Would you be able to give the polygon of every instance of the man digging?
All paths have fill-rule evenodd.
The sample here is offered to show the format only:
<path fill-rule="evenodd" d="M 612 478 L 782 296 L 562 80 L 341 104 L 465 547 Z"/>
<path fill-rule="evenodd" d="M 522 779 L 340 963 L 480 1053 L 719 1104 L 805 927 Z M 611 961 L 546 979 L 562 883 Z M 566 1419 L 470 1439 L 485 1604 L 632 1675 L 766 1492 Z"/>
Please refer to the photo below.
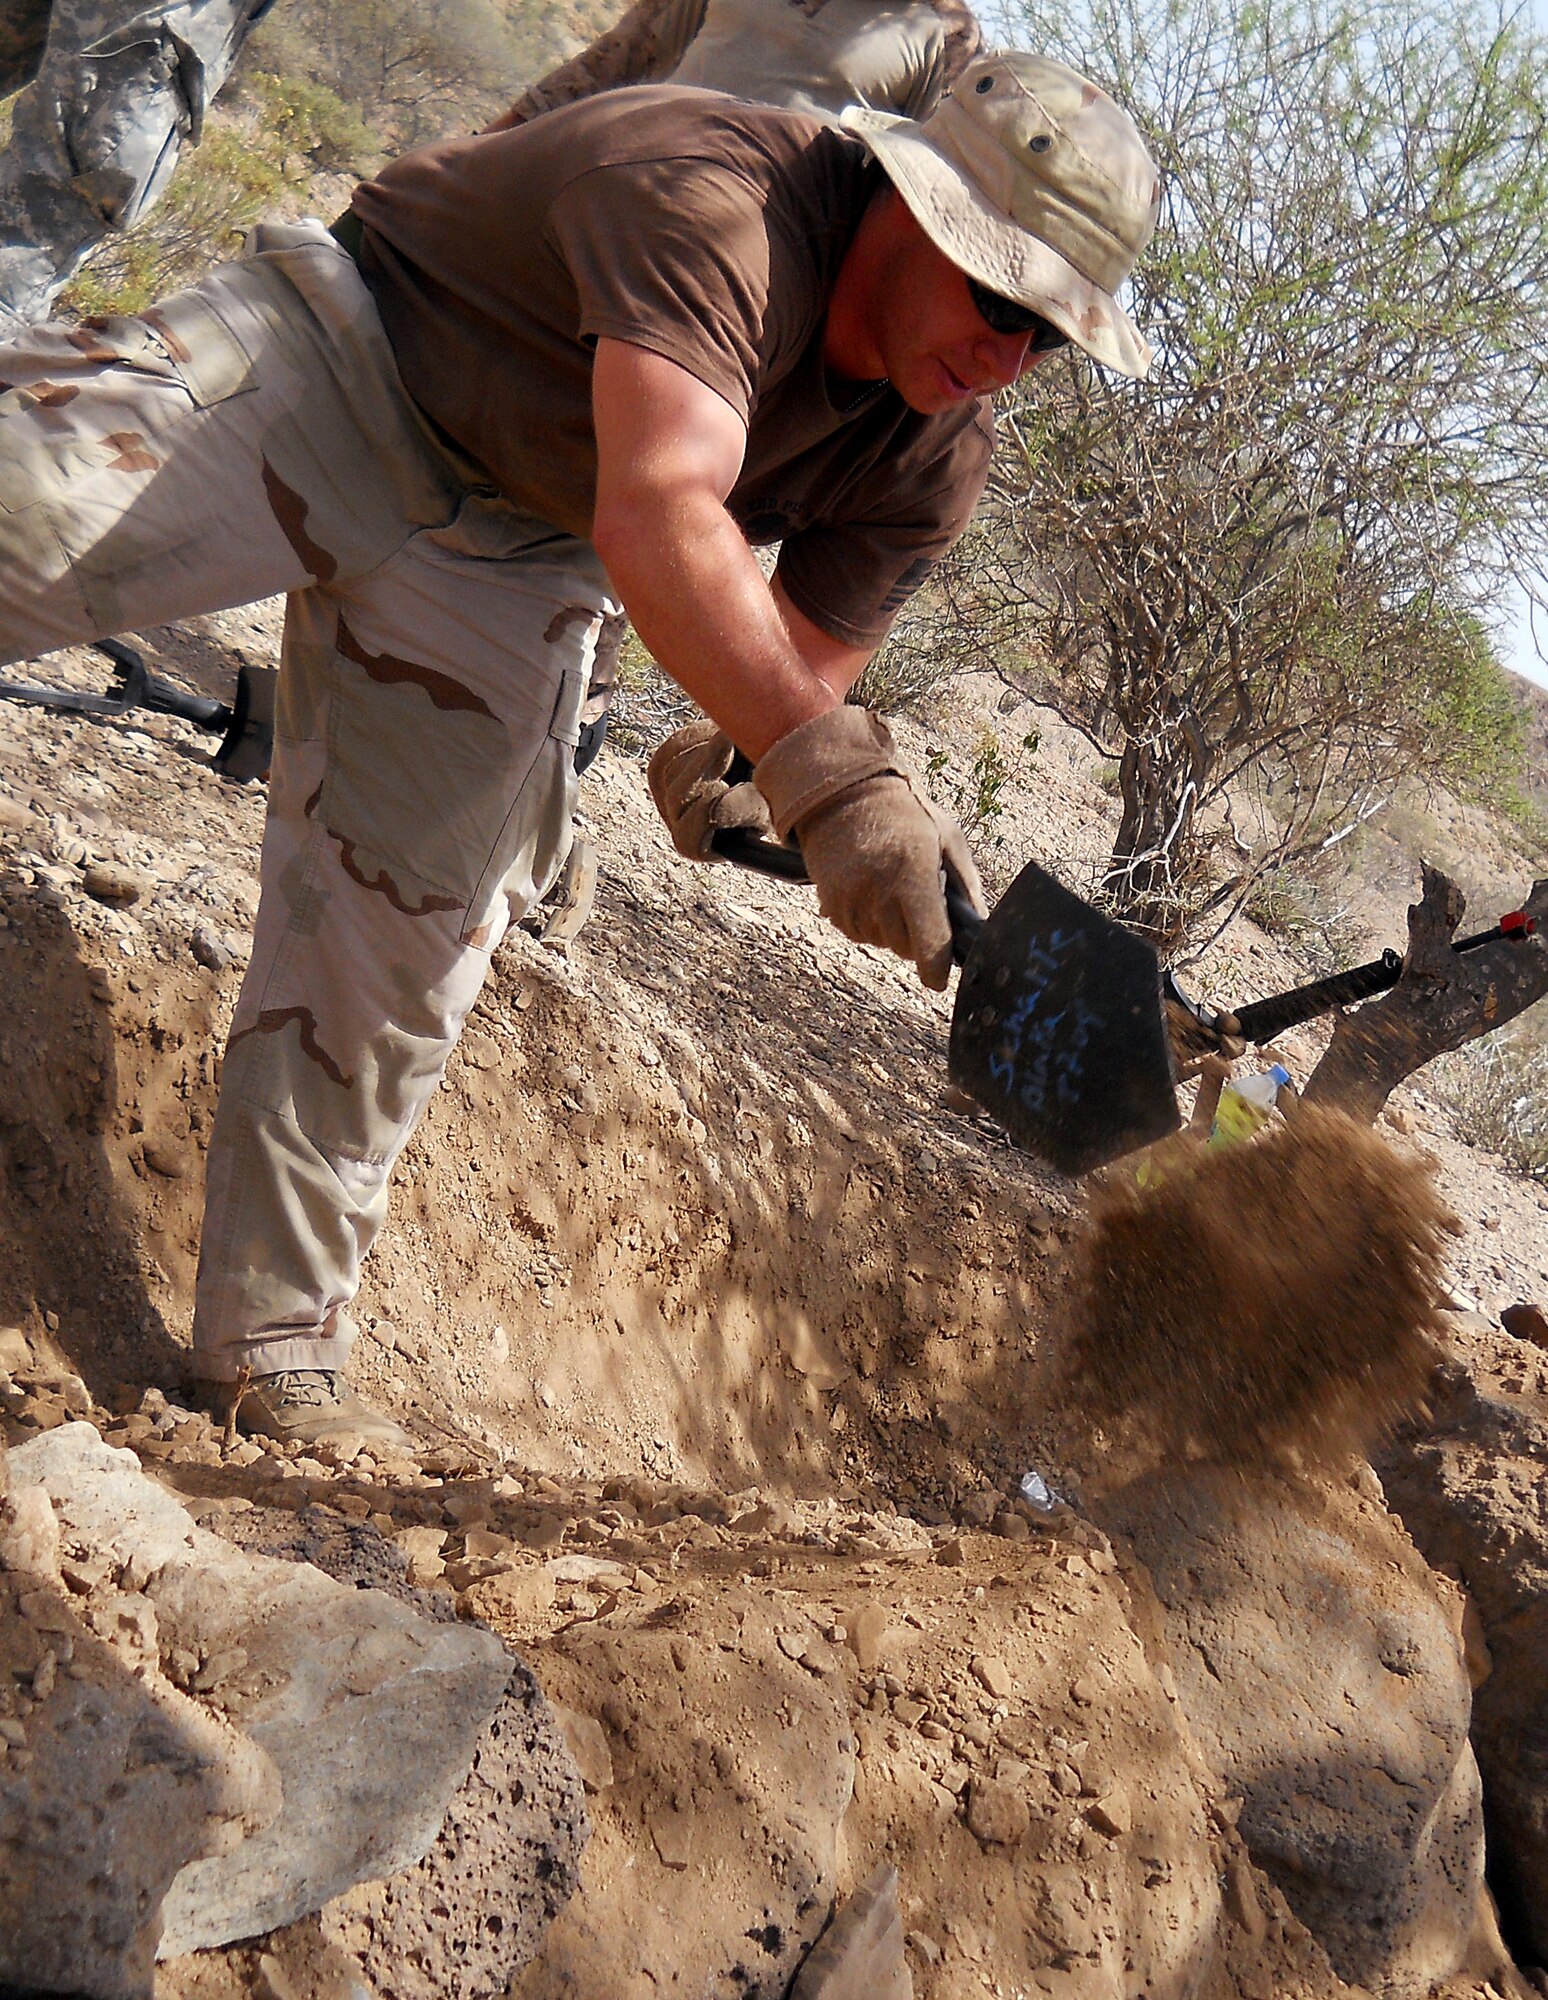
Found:
<path fill-rule="evenodd" d="M 653 762 L 653 791 L 680 849 L 703 856 L 718 825 L 762 820 L 799 839 L 824 912 L 849 938 L 895 950 L 940 988 L 950 966 L 945 871 L 979 895 L 966 843 L 913 784 L 883 722 L 843 698 L 911 592 L 967 525 L 992 447 L 987 398 L 1065 340 L 1127 375 L 1144 373 L 1149 352 L 1114 297 L 1155 226 L 1157 174 L 1131 121 L 1103 92 L 1060 64 L 1011 53 L 975 60 L 928 121 L 851 110 L 838 130 L 808 116 L 673 87 L 607 92 L 506 131 L 426 147 L 361 188 L 337 238 L 313 223 L 260 228 L 247 259 L 138 317 L 34 330 L 0 349 L 0 661 L 290 592 L 254 952 L 233 1019 L 210 1155 L 194 1335 L 196 1371 L 213 1384 L 249 1383 L 237 1414 L 244 1427 L 287 1439 L 410 1442 L 343 1385 L 360 1263 L 384 1220 L 389 1175 L 442 1071 L 504 930 L 554 879 L 570 840 L 579 717 L 603 625 L 624 608 L 655 657 L 713 719 L 674 737 Z M 754 762 L 753 788 L 726 788 L 733 744 Z M 771 586 L 749 544 L 778 540 L 782 551 Z"/>

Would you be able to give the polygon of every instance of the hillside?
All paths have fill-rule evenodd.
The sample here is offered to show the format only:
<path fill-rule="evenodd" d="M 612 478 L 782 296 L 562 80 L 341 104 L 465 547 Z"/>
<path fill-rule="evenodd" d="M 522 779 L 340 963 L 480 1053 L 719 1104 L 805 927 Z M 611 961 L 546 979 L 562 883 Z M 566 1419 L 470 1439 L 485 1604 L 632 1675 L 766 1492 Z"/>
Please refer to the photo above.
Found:
<path fill-rule="evenodd" d="M 946 1100 L 943 1003 L 826 929 L 802 892 L 678 862 L 653 818 L 636 761 L 608 753 L 587 784 L 585 817 L 602 851 L 597 914 L 566 951 L 514 935 L 403 1170 L 394 1219 L 370 1271 L 356 1378 L 425 1441 L 416 1461 L 338 1463 L 219 1442 L 180 1391 L 218 1042 L 244 959 L 262 795 L 213 778 L 185 726 L 155 719 L 101 726 L 9 709 L 0 773 L 4 988 L 11 998 L 0 1099 L 7 1436 L 14 1448 L 82 1414 L 221 1537 L 338 1566 L 379 1583 L 396 1575 L 507 1636 L 559 1712 L 586 1777 L 592 1833 L 573 1898 L 516 1988 L 530 2000 L 671 1990 L 781 1995 L 830 1909 L 885 1863 L 897 1867 L 906 1942 L 886 1990 L 952 1999 L 973 1994 L 1520 1992 L 1477 1893 L 1483 1857 L 1459 1585 L 1426 1569 L 1368 1466 L 1343 1483 L 1278 1477 L 1242 1490 L 1203 1468 L 1109 1497 L 1077 1479 L 1093 1444 L 1045 1388 L 1084 1197 Z M 158 1995 L 492 1993 L 490 1859 L 436 1892 L 423 1869 L 349 1893 L 263 1942 L 164 1963 Z M 1459 1218 L 1453 1371 L 1530 1437 L 1548 1409 L 1548 1355 L 1498 1330 L 1499 1310 L 1548 1291 L 1548 1195 L 1457 1141 L 1425 1086 L 1395 1101 L 1388 1135 L 1430 1155 Z M 1076 875 L 1096 864 L 1114 812 L 1082 745 L 1049 721 L 1000 834 Z M 273 606 L 155 636 L 156 663 L 211 691 L 276 642 Z M 1304 966 L 1244 921 L 1201 974 L 1222 998 L 1294 983 Z M 960 775 L 983 726 L 1026 731 L 967 686 L 916 740 Z M 1385 1768 L 1431 1803 L 1420 1844 L 1346 1760 Z M 1493 1504 L 1530 1586 L 1533 1508 L 1522 1496 Z M 1049 1517 L 1018 1496 L 1029 1468 L 1071 1503 Z M 1371 886 L 1368 923 L 1391 934 L 1396 882 Z M 478 1853 L 498 1854 L 500 1809 L 482 1794 Z M 135 899 L 103 902 L 97 867 L 129 871 Z M 1376 1663 L 1398 1633 L 1414 1664 L 1401 1679 Z M 1272 1775 L 1295 1742 L 1302 1767 L 1289 1794 Z M 86 683 L 98 668 L 72 654 L 48 669 Z M 1285 1052 L 1302 1076 L 1317 1046 L 1309 1031 Z M 1503 845 L 1480 888 L 1515 880 Z"/>
<path fill-rule="evenodd" d="M 601 864 L 595 913 L 565 946 L 513 930 L 397 1178 L 390 1223 L 367 1272 L 351 1379 L 414 1435 L 413 1452 L 283 1448 L 237 1437 L 188 1380 L 204 1167 L 225 1035 L 249 950 L 264 788 L 223 782 L 191 728 L 143 713 L 101 725 L 0 703 L 0 1751 L 0 1996 L 81 1992 L 108 2000 L 1345 2000 L 1525 2000 L 1548 1993 L 1548 1134 L 1539 1007 L 1504 1045 L 1456 1055 L 1396 1092 L 1378 1129 L 1397 1155 L 1426 1162 L 1456 1219 L 1428 1405 L 1369 1459 L 1161 1462 L 1135 1478 L 1060 1376 L 1093 1190 L 1019 1152 L 946 1081 L 950 1001 L 829 928 L 805 890 L 679 860 L 650 806 L 641 760 L 666 706 L 636 672 L 614 740 L 585 781 L 582 817 Z M 441 0 L 423 9 L 287 0 L 256 30 L 233 88 L 145 239 L 86 273 L 72 305 L 133 304 L 204 266 L 258 210 L 336 214 L 356 173 L 397 145 L 472 124 L 619 12 L 611 1 Z M 1412 785 L 1319 868 L 1267 885 L 1183 974 L 1217 1005 L 1257 998 L 1401 943 L 1422 857 L 1454 874 L 1479 925 L 1520 901 L 1541 866 L 1528 819 Z M 1036 858 L 1082 892 L 1098 882 L 1118 818 L 1109 765 L 1047 709 L 967 673 L 944 681 L 896 725 L 943 804 L 965 809 L 994 887 Z M 239 662 L 277 659 L 282 608 L 274 602 L 140 636 L 155 670 L 224 700 Z M 1522 791 L 1548 811 L 1548 697 L 1531 692 Z M 82 688 L 104 685 L 103 661 L 76 650 L 24 670 Z M 1329 1035 L 1326 1022 L 1286 1036 L 1277 1053 L 1304 1083 Z"/>

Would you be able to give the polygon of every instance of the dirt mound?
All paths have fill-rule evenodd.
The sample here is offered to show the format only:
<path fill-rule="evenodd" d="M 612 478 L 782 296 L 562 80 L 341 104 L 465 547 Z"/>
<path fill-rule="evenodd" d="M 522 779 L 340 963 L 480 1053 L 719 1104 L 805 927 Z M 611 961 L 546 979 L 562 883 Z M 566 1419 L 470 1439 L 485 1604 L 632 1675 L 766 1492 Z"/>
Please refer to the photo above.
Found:
<path fill-rule="evenodd" d="M 1323 1333 L 1349 1312 L 1307 1247 L 1316 1216 L 1276 1194 L 1263 1148 L 1194 1188 L 1196 1231 L 1216 1209 L 1223 1264 L 1204 1263 L 1176 1214 L 1154 1250 L 1194 1320 L 1160 1329 L 1140 1296 L 1089 1317 L 1117 1389 L 1056 1426 L 1045 1395 L 1049 1322 L 1062 1317 L 1084 1195 L 943 1096 L 949 1003 L 824 927 L 809 894 L 672 856 L 634 764 L 608 754 L 587 777 L 586 820 L 603 853 L 596 915 L 564 954 L 512 934 L 406 1159 L 363 1300 L 353 1379 L 425 1440 L 400 1461 L 231 1444 L 181 1406 L 203 1170 L 220 1050 L 251 924 L 261 800 L 213 779 L 180 724 L 96 727 L 18 710 L 0 762 L 0 1336 L 0 1428 L 18 1442 L 81 1415 L 181 1495 L 202 1526 L 325 1566 L 348 1543 L 354 1580 L 422 1586 L 448 1614 L 486 1616 L 531 1665 L 577 1751 L 593 1826 L 579 1889 L 519 1988 L 527 2000 L 634 2000 L 666 1990 L 782 1995 L 833 1900 L 892 1865 L 917 2000 L 980 2000 L 990 1990 L 1105 2000 L 1163 1991 L 1177 2000 L 1340 2000 L 1348 1991 L 1241 1831 L 1258 1823 L 1204 1756 L 1135 1537 L 1019 1496 L 1029 1466 L 1063 1492 L 1081 1483 L 1062 1433 L 1134 1402 L 1136 1352 L 1200 1436 L 1246 1437 L 1240 1401 L 1207 1401 L 1246 1360 L 1266 1428 L 1288 1399 L 1244 1303 L 1241 1252 L 1278 1244 Z M 410 1907 L 402 1877 L 248 1945 L 162 1964 L 162 2000 L 252 2000 L 275 1991 L 340 1995 L 370 1949 L 393 1993 L 406 1981 L 477 2000 L 466 1966 L 495 1954 L 507 1880 L 457 1823 L 458 1857 Z M 1443 1155 L 1448 1193 L 1474 1226 L 1449 1275 L 1484 1307 L 1548 1295 L 1548 1196 L 1453 1144 L 1440 1109 L 1406 1087 L 1390 1123 Z M 1425 1179 L 1357 1133 L 1333 1165 L 1306 1154 L 1355 1289 L 1381 1279 L 1401 1356 L 1428 1322 L 1428 1290 L 1401 1284 L 1439 1243 L 1438 1207 L 1406 1210 L 1407 1238 L 1380 1202 Z M 1036 783 L 1007 805 L 1001 867 L 1034 852 L 1089 882 L 1110 845 L 1113 806 L 1091 779 L 1089 749 L 1045 725 Z M 225 694 L 233 645 L 272 653 L 277 607 L 261 634 L 230 621 L 166 636 L 157 667 Z M 1308 971 L 1252 932 L 1220 958 L 1222 990 L 1287 987 Z M 1293 1684 L 1255 1714 L 1288 1770 L 1310 1733 Z M 1338 1600 L 1349 1651 L 1391 1596 L 1354 1576 Z M 1344 1374 L 1367 1389 L 1381 1330 L 1356 1321 L 1339 1338 Z M 1369 1698 L 1378 1722 L 1420 1679 L 1392 1647 Z M 137 875 L 138 900 L 104 904 L 85 884 L 99 862 Z M 1519 1987 L 1458 1972 L 1434 2000 L 1482 2000 Z M 1207 1382 L 1178 1369 L 1190 1327 L 1213 1369 Z M 95 686 L 96 663 L 60 656 L 48 674 Z M 921 764 L 949 735 L 899 724 Z M 1283 1045 L 1297 1076 L 1316 1056 L 1309 1029 Z M 1466 1941 L 1447 1917 L 1435 1956 L 1462 1964 Z"/>
<path fill-rule="evenodd" d="M 1456 1225 L 1436 1193 L 1429 1170 L 1340 1113 L 1305 1108 L 1249 1145 L 1200 1150 L 1148 1188 L 1117 1180 L 1094 1199 L 1090 1231 L 1078 1255 L 1072 1332 L 1063 1359 L 1066 1388 L 1083 1415 L 1163 1460 L 1198 1458 L 1274 1464 L 1291 1452 L 1326 1464 L 1369 1444 L 1419 1403 L 1435 1362 L 1444 1250 Z"/>

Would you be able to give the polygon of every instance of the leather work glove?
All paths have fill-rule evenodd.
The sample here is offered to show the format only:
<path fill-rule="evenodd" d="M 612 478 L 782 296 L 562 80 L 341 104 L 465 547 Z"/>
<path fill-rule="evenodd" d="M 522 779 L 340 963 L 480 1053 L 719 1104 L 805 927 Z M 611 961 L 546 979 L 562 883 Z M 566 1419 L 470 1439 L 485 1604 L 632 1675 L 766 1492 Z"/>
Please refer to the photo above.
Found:
<path fill-rule="evenodd" d="M 794 829 L 823 914 L 848 938 L 886 948 L 914 962 L 926 987 L 944 989 L 952 962 L 950 926 L 942 877 L 943 869 L 954 876 L 976 908 L 986 910 L 980 878 L 960 828 L 919 793 L 884 721 L 867 710 L 842 705 L 799 726 L 776 743 L 755 767 L 754 781 L 768 803 L 776 831 L 783 840 Z"/>
<path fill-rule="evenodd" d="M 677 731 L 658 746 L 649 759 L 647 774 L 653 799 L 679 853 L 694 860 L 713 860 L 712 835 L 725 828 L 742 828 L 772 840 L 774 827 L 762 795 L 751 781 L 732 785 L 726 782 L 736 751 L 730 739 L 709 718 L 702 718 Z"/>

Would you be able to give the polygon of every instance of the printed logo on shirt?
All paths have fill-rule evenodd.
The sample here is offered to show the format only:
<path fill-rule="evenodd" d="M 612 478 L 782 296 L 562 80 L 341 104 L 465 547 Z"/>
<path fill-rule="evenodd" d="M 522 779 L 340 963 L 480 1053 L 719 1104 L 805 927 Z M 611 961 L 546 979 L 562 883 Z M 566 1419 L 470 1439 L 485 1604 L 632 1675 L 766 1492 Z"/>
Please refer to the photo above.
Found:
<path fill-rule="evenodd" d="M 906 567 L 894 583 L 883 602 L 881 609 L 888 617 L 898 612 L 936 567 L 939 557 L 932 555 L 918 557 Z"/>

